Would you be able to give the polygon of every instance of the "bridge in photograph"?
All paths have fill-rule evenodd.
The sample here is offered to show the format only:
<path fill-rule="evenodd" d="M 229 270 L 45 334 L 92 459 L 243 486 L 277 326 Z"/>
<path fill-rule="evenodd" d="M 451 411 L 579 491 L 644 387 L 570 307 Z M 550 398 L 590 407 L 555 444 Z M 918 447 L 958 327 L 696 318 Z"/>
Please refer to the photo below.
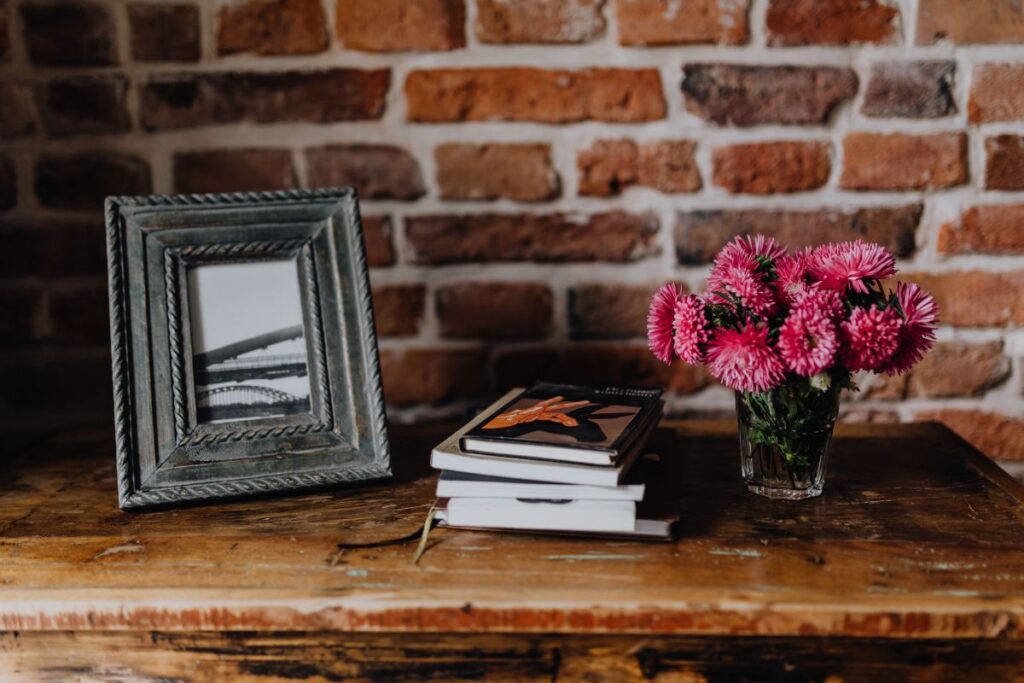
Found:
<path fill-rule="evenodd" d="M 262 334 L 208 351 L 194 356 L 197 416 L 200 422 L 218 422 L 266 417 L 277 417 L 308 412 L 310 404 L 309 395 L 294 395 L 274 386 L 266 386 L 278 380 L 291 377 L 304 377 L 308 375 L 307 360 L 305 353 L 259 353 L 280 344 L 303 338 L 303 329 L 300 324 Z"/>
<path fill-rule="evenodd" d="M 244 355 L 304 336 L 301 324 L 255 336 L 194 356 L 195 380 L 197 385 L 210 386 L 234 382 L 247 382 L 252 380 L 271 379 L 286 377 L 305 376 L 308 372 L 305 354 L 298 353 L 286 354 L 264 354 Z"/>
<path fill-rule="evenodd" d="M 220 421 L 289 415 L 306 412 L 309 408 L 309 401 L 307 397 L 296 396 L 273 388 L 256 385 L 239 384 L 218 387 L 197 392 L 197 403 L 200 422 Z"/>

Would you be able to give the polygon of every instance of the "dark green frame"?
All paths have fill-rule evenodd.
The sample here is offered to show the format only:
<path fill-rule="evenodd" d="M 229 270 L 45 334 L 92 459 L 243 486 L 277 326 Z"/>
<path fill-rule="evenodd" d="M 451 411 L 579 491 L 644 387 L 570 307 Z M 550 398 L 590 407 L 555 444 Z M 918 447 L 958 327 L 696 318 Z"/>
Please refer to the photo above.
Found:
<path fill-rule="evenodd" d="M 351 188 L 240 194 L 108 198 L 106 206 L 108 264 L 119 504 L 124 509 L 314 488 L 391 476 L 389 450 L 367 266 L 356 197 Z M 311 414 L 203 425 L 196 420 L 186 268 L 196 264 L 281 258 L 298 260 L 311 385 Z"/>

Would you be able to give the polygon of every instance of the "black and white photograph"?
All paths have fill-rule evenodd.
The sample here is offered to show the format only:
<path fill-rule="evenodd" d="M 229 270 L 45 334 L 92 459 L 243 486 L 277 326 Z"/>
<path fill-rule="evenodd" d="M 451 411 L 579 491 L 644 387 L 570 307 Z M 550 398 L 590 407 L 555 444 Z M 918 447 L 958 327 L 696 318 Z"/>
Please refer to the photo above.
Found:
<path fill-rule="evenodd" d="M 197 416 L 199 423 L 218 423 L 303 414 L 310 412 L 310 386 L 297 263 L 294 259 L 201 265 L 188 270 Z"/>

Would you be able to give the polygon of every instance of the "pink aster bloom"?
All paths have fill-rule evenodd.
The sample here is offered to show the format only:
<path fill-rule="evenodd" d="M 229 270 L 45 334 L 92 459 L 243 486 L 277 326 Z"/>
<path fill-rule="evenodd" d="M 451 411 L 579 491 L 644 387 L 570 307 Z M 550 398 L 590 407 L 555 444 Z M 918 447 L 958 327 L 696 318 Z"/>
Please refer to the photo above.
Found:
<path fill-rule="evenodd" d="M 901 374 L 914 366 L 935 343 L 935 328 L 938 318 L 938 307 L 932 296 L 913 283 L 897 282 L 897 298 L 904 315 L 904 323 L 900 333 L 897 347 L 891 358 L 882 369 L 886 374 L 893 375 Z"/>
<path fill-rule="evenodd" d="M 673 319 L 677 302 L 682 297 L 682 291 L 679 286 L 673 283 L 669 283 L 662 286 L 653 296 L 649 309 L 647 319 L 647 327 L 648 345 L 653 355 L 658 359 L 667 364 L 671 363 L 674 357 L 673 350 Z"/>
<path fill-rule="evenodd" d="M 898 346 L 900 332 L 904 322 L 894 309 L 854 308 L 849 320 L 840 323 L 841 346 L 840 358 L 849 370 L 878 370 L 889 361 Z"/>
<path fill-rule="evenodd" d="M 720 288 L 720 283 L 729 273 L 739 269 L 755 274 L 760 265 L 759 258 L 774 261 L 785 256 L 785 249 L 779 245 L 773 238 L 759 235 L 740 235 L 735 237 L 719 251 L 714 260 L 708 283 L 708 288 L 713 291 Z"/>
<path fill-rule="evenodd" d="M 775 263 L 775 268 L 777 279 L 772 283 L 784 301 L 791 303 L 796 295 L 808 287 L 807 279 L 808 251 L 801 251 L 779 258 Z"/>
<path fill-rule="evenodd" d="M 704 347 L 709 340 L 710 334 L 707 328 L 707 319 L 705 313 L 705 303 L 698 295 L 690 294 L 677 299 L 674 317 L 675 334 L 674 339 L 674 349 L 677 356 L 687 363 L 694 365 L 698 365 L 704 361 Z"/>
<path fill-rule="evenodd" d="M 719 251 L 714 260 L 715 265 L 729 266 L 752 262 L 756 268 L 759 258 L 774 261 L 786 255 L 786 250 L 771 237 L 759 234 L 755 235 L 739 235 L 735 237 Z"/>
<path fill-rule="evenodd" d="M 733 303 L 728 297 L 723 295 L 731 294 L 738 298 L 743 306 L 754 313 L 760 315 L 768 314 L 774 310 L 777 304 L 773 290 L 765 284 L 758 274 L 741 266 L 731 266 L 718 273 L 716 282 L 712 283 L 709 278 L 709 287 L 718 302 L 729 305 Z"/>
<path fill-rule="evenodd" d="M 837 329 L 830 317 L 817 310 L 805 309 L 798 309 L 793 311 L 781 326 L 777 345 L 779 353 L 790 370 L 800 375 L 809 376 L 819 373 L 828 368 L 833 362 L 838 345 Z"/>
<path fill-rule="evenodd" d="M 807 314 L 820 314 L 832 319 L 843 317 L 845 312 L 845 308 L 841 294 L 835 290 L 826 289 L 816 286 L 810 286 L 795 296 L 792 305 L 792 309 Z"/>
<path fill-rule="evenodd" d="M 826 288 L 841 290 L 850 287 L 865 294 L 868 290 L 863 280 L 875 280 L 891 276 L 896 272 L 894 256 L 881 245 L 859 241 L 822 245 L 813 251 L 809 266 L 810 272 Z"/>
<path fill-rule="evenodd" d="M 748 392 L 758 392 L 773 389 L 783 381 L 785 373 L 782 361 L 768 343 L 768 333 L 767 328 L 748 322 L 739 330 L 728 328 L 719 328 L 714 333 L 708 347 L 707 360 L 710 373 L 725 385 L 737 391 Z"/>

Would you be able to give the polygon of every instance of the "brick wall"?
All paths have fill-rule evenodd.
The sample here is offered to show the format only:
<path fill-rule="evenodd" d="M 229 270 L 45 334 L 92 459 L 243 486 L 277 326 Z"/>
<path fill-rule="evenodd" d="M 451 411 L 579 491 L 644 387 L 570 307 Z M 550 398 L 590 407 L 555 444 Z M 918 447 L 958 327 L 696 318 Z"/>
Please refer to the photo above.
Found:
<path fill-rule="evenodd" d="M 0 6 L 0 307 L 1 414 L 6 422 L 105 418 L 109 404 L 101 201 L 106 194 L 225 191 L 353 184 L 362 194 L 388 397 L 396 420 L 456 414 L 465 401 L 541 375 L 571 380 L 657 383 L 670 387 L 674 413 L 726 413 L 731 396 L 696 369 L 657 366 L 642 345 L 643 313 L 652 287 L 670 277 L 697 289 L 715 250 L 737 232 L 757 229 L 795 245 L 863 236 L 896 250 L 904 270 L 935 292 L 944 312 L 940 346 L 909 378 L 872 383 L 846 407 L 849 419 L 894 420 L 939 417 L 1001 459 L 1024 459 L 1024 416 L 1020 376 L 1024 304 L 1024 11 L 1012 0 L 262 0 L 228 2 L 8 0 Z"/>

